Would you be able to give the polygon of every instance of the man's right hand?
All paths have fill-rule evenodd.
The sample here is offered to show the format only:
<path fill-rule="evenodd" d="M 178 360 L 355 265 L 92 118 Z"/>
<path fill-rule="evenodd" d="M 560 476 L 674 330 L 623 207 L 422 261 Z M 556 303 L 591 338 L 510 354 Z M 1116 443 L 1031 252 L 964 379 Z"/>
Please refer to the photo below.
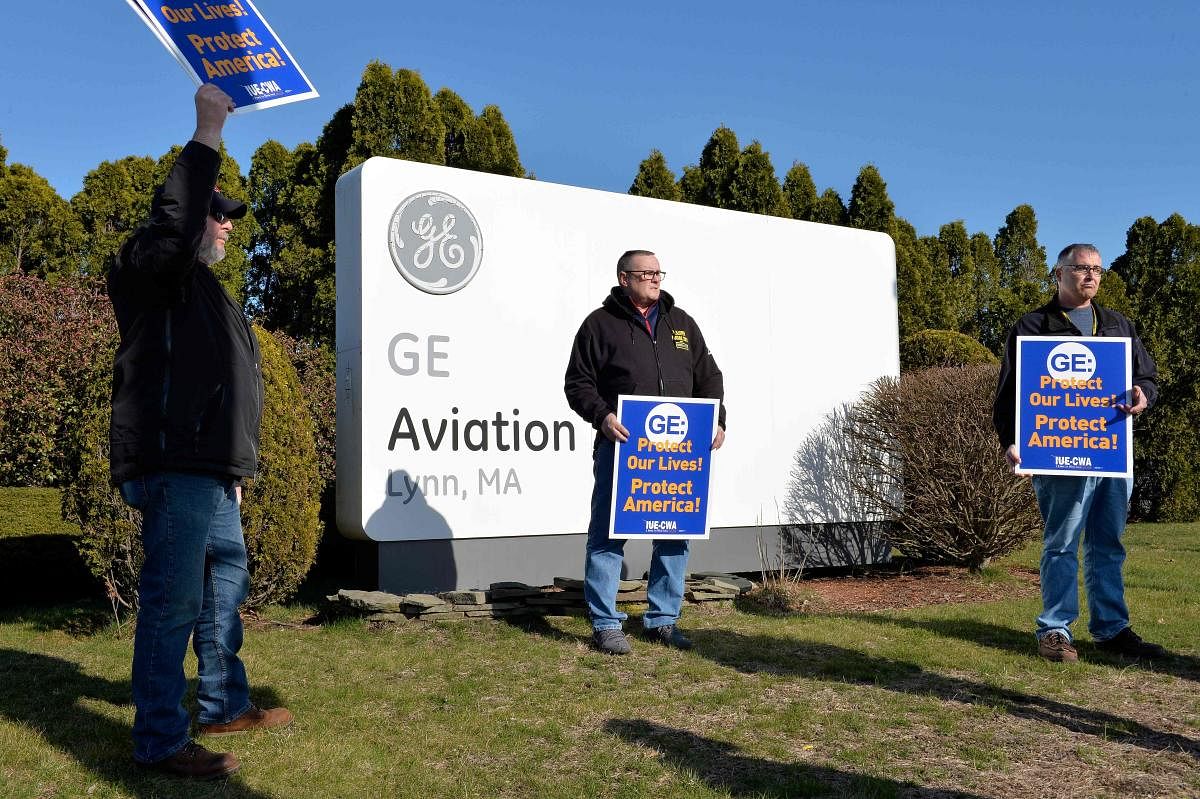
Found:
<path fill-rule="evenodd" d="M 610 441 L 623 443 L 627 441 L 629 433 L 627 429 L 620 423 L 614 413 L 609 413 L 602 422 L 601 431 Z"/>
<path fill-rule="evenodd" d="M 224 122 L 234 108 L 232 99 L 216 85 L 211 83 L 202 85 L 195 94 L 196 119 L 196 128 L 192 139 L 219 151 Z"/>
<path fill-rule="evenodd" d="M 1014 468 L 1020 465 L 1021 461 L 1016 445 L 1015 444 L 1008 447 L 1005 452 L 1006 459 L 1009 465 Z"/>

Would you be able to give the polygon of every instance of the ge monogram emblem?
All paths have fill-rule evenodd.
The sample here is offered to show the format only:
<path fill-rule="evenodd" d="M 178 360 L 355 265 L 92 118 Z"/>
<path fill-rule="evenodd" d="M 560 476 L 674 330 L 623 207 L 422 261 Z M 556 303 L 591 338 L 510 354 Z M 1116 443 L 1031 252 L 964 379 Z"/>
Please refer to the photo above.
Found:
<path fill-rule="evenodd" d="M 399 273 L 414 287 L 431 294 L 450 294 L 463 288 L 474 278 L 482 259 L 483 247 L 479 224 L 465 205 L 452 196 L 436 191 L 423 191 L 410 196 L 401 202 L 391 216 L 388 233 L 389 251 Z"/>

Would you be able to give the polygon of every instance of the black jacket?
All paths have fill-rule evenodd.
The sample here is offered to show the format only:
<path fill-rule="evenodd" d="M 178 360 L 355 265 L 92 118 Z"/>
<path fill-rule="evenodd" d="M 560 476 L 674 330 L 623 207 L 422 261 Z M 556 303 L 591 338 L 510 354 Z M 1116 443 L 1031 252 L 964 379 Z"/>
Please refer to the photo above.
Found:
<path fill-rule="evenodd" d="M 565 392 L 570 407 L 598 430 L 608 414 L 616 412 L 618 394 L 723 399 L 723 377 L 695 321 L 674 303 L 673 298 L 665 291 L 661 292 L 655 334 L 651 337 L 641 314 L 635 309 L 622 288 L 618 286 L 613 288 L 601 306 L 585 319 L 575 337 L 565 377 Z M 719 412 L 719 426 L 725 427 L 726 411 L 722 401 Z"/>
<path fill-rule="evenodd" d="M 208 267 L 195 259 L 205 228 L 220 161 L 219 153 L 195 141 L 187 143 L 153 202 L 149 220 L 124 242 L 107 282 L 121 337 L 114 364 L 110 433 L 112 481 L 116 484 L 151 471 L 170 470 L 200 472 L 242 477 L 255 473 L 263 392 L 258 343 L 247 320 Z"/>
<path fill-rule="evenodd" d="M 1060 305 L 1056 294 L 1049 302 L 1019 319 L 1009 334 L 1000 370 L 998 387 L 993 409 L 993 423 L 1003 450 L 1013 445 L 1016 439 L 1015 388 L 1016 340 L 1018 336 L 1078 336 L 1082 334 L 1069 319 Z M 1096 336 L 1131 338 L 1131 361 L 1134 384 L 1141 387 L 1151 407 L 1158 397 L 1156 365 L 1137 335 L 1134 324 L 1120 313 L 1100 307 L 1092 301 L 1096 322 Z"/>

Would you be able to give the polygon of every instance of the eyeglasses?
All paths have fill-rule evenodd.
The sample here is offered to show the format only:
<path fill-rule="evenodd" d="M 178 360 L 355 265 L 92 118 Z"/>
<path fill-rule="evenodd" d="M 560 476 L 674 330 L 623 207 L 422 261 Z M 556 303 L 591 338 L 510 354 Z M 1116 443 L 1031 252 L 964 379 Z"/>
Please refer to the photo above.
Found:
<path fill-rule="evenodd" d="M 223 224 L 226 220 L 230 218 L 223 213 L 219 211 L 210 211 L 210 217 L 214 219 L 218 224 Z"/>
<path fill-rule="evenodd" d="M 655 271 L 647 270 L 643 271 L 623 270 L 625 274 L 638 277 L 641 281 L 650 281 L 656 279 L 660 281 L 665 278 L 667 273 L 664 271 Z"/>
<path fill-rule="evenodd" d="M 1098 265 L 1080 264 L 1066 264 L 1075 274 L 1083 275 L 1089 273 L 1095 276 L 1101 276 L 1104 267 Z"/>

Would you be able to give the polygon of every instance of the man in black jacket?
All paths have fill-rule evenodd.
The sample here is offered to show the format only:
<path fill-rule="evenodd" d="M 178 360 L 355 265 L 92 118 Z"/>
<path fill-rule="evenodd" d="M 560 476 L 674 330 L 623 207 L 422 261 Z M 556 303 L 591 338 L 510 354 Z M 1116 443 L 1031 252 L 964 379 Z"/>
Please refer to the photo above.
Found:
<path fill-rule="evenodd" d="M 633 249 L 621 255 L 617 265 L 617 283 L 601 307 L 587 316 L 576 335 L 565 377 L 565 392 L 571 408 L 597 429 L 593 468 L 594 481 L 585 565 L 585 598 L 593 627 L 593 643 L 601 652 L 627 654 L 631 648 L 620 627 L 627 616 L 617 610 L 616 599 L 625 541 L 607 537 L 611 507 L 615 441 L 627 442 L 629 431 L 616 419 L 617 395 L 653 395 L 671 397 L 723 399 L 723 377 L 697 325 L 660 286 L 665 275 L 654 252 Z M 685 540 L 654 540 L 648 586 L 648 610 L 642 621 L 649 638 L 683 650 L 692 644 L 677 628 L 682 602 L 689 542 Z M 712 449 L 719 449 L 725 437 L 725 409 L 722 403 Z"/>
<path fill-rule="evenodd" d="M 292 714 L 283 708 L 261 710 L 250 703 L 245 669 L 238 655 L 243 639 L 239 608 L 249 588 L 246 553 L 240 522 L 241 479 L 255 473 L 263 392 L 257 339 L 242 313 L 218 282 L 209 266 L 223 258 L 233 219 L 244 217 L 247 207 L 216 192 L 221 134 L 233 101 L 215 85 L 207 84 L 195 92 L 196 130 L 153 200 L 150 218 L 124 242 L 107 282 L 122 341 L 115 357 L 110 435 L 112 479 L 127 503 L 141 511 L 145 559 L 139 582 L 139 608 L 133 653 L 134 759 L 140 765 L 166 773 L 195 778 L 218 778 L 234 773 L 240 765 L 235 755 L 209 751 L 189 738 L 190 716 L 182 704 L 186 688 L 183 663 L 190 636 L 198 661 L 199 732 L 218 735 L 291 723 Z"/>
<path fill-rule="evenodd" d="M 1121 541 L 1125 526 L 1132 483 L 1130 478 L 1056 475 L 1033 475 L 1033 486 L 1045 525 L 1040 571 L 1043 608 L 1037 620 L 1038 651 L 1042 657 L 1062 663 L 1078 660 L 1069 627 L 1079 615 L 1077 555 L 1081 539 L 1085 550 L 1084 577 L 1089 608 L 1089 628 L 1098 649 L 1138 658 L 1164 657 L 1163 647 L 1142 640 L 1129 625 L 1129 613 L 1125 602 L 1122 569 L 1126 553 Z M 1021 463 L 1016 444 L 1016 365 L 1017 336 L 1099 336 L 1131 338 L 1133 383 L 1128 404 L 1116 405 L 1121 412 L 1136 415 L 1150 407 L 1157 398 L 1156 367 L 1127 317 L 1093 303 L 1103 274 L 1101 256 L 1093 244 L 1072 244 L 1062 250 L 1054 268 L 1058 289 L 1050 302 L 1022 317 L 1010 332 L 1005 350 L 993 412 L 994 426 L 1008 462 L 1015 467 Z"/>

